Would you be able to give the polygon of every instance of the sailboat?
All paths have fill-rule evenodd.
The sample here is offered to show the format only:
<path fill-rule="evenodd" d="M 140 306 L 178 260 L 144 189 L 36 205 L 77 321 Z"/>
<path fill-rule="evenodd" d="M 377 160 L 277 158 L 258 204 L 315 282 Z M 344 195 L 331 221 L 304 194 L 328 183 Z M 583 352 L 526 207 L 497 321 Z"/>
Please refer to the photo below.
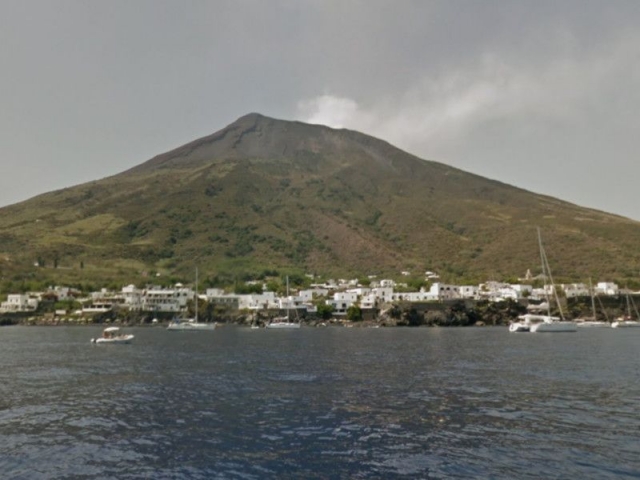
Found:
<path fill-rule="evenodd" d="M 176 331 L 190 331 L 213 330 L 217 327 L 215 322 L 209 323 L 198 321 L 198 305 L 199 301 L 198 292 L 198 270 L 196 267 L 195 292 L 195 317 L 191 319 L 175 319 L 168 325 L 167 330 Z"/>
<path fill-rule="evenodd" d="M 611 328 L 619 328 L 640 327 L 640 321 L 632 319 L 631 307 L 632 305 L 636 315 L 636 318 L 640 318 L 640 314 L 639 314 L 635 304 L 631 298 L 627 290 L 626 294 L 627 310 L 627 315 L 623 317 L 619 317 L 616 321 L 611 324 Z"/>
<path fill-rule="evenodd" d="M 598 321 L 597 319 L 595 301 L 595 295 L 594 295 L 592 283 L 590 277 L 589 282 L 589 286 L 591 298 L 592 312 L 592 318 L 580 318 L 575 320 L 576 326 L 585 327 L 608 327 L 610 322 Z M 606 319 L 606 312 L 603 311 Z"/>
<path fill-rule="evenodd" d="M 543 245 L 539 227 L 537 230 L 541 261 L 543 274 L 545 279 L 545 294 L 547 302 L 547 315 L 541 315 L 540 318 L 541 321 L 530 325 L 530 332 L 534 333 L 539 332 L 576 332 L 577 328 L 575 322 L 565 320 L 555 287 L 546 255 Z M 547 277 L 548 279 L 559 310 L 560 318 L 550 316 L 550 300 L 548 297 L 548 291 L 546 283 Z"/>
<path fill-rule="evenodd" d="M 287 303 L 286 312 L 286 316 L 282 317 L 276 317 L 269 322 L 266 326 L 266 328 L 273 329 L 293 329 L 300 328 L 300 324 L 298 321 L 297 323 L 291 322 L 290 316 L 289 301 L 289 279 L 287 275 L 286 281 Z"/>

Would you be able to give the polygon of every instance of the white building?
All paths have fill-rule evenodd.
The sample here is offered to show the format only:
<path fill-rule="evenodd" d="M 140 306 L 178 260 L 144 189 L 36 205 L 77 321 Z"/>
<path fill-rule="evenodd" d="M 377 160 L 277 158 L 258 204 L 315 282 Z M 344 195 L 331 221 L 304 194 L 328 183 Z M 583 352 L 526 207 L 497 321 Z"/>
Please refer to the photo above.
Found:
<path fill-rule="evenodd" d="M 476 299 L 480 298 L 479 297 L 479 287 L 477 286 L 459 286 L 458 288 L 459 294 L 461 298 Z"/>
<path fill-rule="evenodd" d="M 258 294 L 228 295 L 238 299 L 238 308 L 241 309 L 260 310 L 279 307 L 279 303 L 274 292 L 265 292 L 261 294 Z"/>
<path fill-rule="evenodd" d="M 7 301 L 0 303 L 0 311 L 8 313 L 9 312 L 24 312 L 35 311 L 38 306 L 38 300 L 25 294 L 9 294 L 7 300 Z"/>
<path fill-rule="evenodd" d="M 329 294 L 329 290 L 322 288 L 313 288 L 311 289 L 301 290 L 298 295 L 302 300 L 303 303 L 307 303 L 311 302 L 314 298 L 321 297 L 321 296 L 325 297 Z"/>
<path fill-rule="evenodd" d="M 52 288 L 50 286 L 49 288 L 50 292 L 52 292 L 57 297 L 58 301 L 63 301 L 72 298 L 72 294 L 71 296 L 72 290 L 68 287 L 56 286 Z"/>
<path fill-rule="evenodd" d="M 358 302 L 358 298 L 357 294 L 353 293 L 345 292 L 336 292 L 333 297 L 333 298 L 326 301 L 327 304 L 333 306 L 334 314 L 340 315 L 344 315 L 350 307 L 354 305 Z"/>
<path fill-rule="evenodd" d="M 619 288 L 617 284 L 610 282 L 598 282 L 595 288 L 595 293 L 614 296 L 619 294 Z"/>
<path fill-rule="evenodd" d="M 573 284 L 563 284 L 562 288 L 567 298 L 572 298 L 576 297 L 589 296 L 592 294 L 591 293 L 588 286 L 582 283 L 575 283 Z"/>
<path fill-rule="evenodd" d="M 180 312 L 186 309 L 188 301 L 195 298 L 194 291 L 188 288 L 180 287 L 176 286 L 176 288 L 168 289 L 156 287 L 152 287 L 144 291 L 142 297 L 142 308 L 144 311 L 167 312 Z"/>
<path fill-rule="evenodd" d="M 431 293 L 431 299 L 436 295 L 438 300 L 450 300 L 460 298 L 459 286 L 439 283 L 435 283 L 431 285 L 429 293 Z"/>
<path fill-rule="evenodd" d="M 138 289 L 132 284 L 122 288 L 121 295 L 124 301 L 124 305 L 130 309 L 136 311 L 142 309 L 142 291 Z"/>
<path fill-rule="evenodd" d="M 379 286 L 381 287 L 372 288 L 369 295 L 373 295 L 376 300 L 380 303 L 388 303 L 393 301 L 394 290 L 393 287 L 385 287 Z"/>
<path fill-rule="evenodd" d="M 375 295 L 371 294 L 370 294 L 360 297 L 360 307 L 363 309 L 368 309 L 375 308 L 376 304 L 376 299 Z"/>

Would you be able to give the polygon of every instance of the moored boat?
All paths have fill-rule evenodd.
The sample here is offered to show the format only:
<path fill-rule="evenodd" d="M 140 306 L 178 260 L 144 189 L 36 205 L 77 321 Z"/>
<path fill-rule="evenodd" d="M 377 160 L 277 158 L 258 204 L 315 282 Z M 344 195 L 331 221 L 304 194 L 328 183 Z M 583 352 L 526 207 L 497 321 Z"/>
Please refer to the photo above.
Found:
<path fill-rule="evenodd" d="M 529 325 L 529 332 L 533 333 L 560 332 L 577 332 L 576 322 L 564 320 L 564 316 L 554 283 L 547 257 L 541 239 L 540 229 L 537 230 L 542 271 L 545 281 L 545 286 L 544 290 L 546 296 L 547 314 L 543 315 L 529 314 L 523 315 L 524 319 L 522 321 Z M 550 300 L 546 282 L 547 278 L 549 279 L 551 294 L 552 292 L 559 312 L 559 317 L 551 316 L 550 311 Z"/>
<path fill-rule="evenodd" d="M 561 332 L 576 332 L 577 328 L 575 322 L 562 320 L 549 320 L 538 323 L 532 325 L 530 330 L 532 333 Z"/>
<path fill-rule="evenodd" d="M 640 327 L 640 321 L 633 319 L 632 314 L 632 306 L 637 318 L 640 318 L 640 314 L 637 309 L 635 304 L 627 291 L 626 295 L 627 311 L 627 315 L 617 318 L 611 325 L 612 328 L 623 328 Z"/>
<path fill-rule="evenodd" d="M 133 340 L 134 336 L 133 334 L 120 334 L 120 327 L 108 327 L 103 330 L 103 337 L 95 338 L 91 338 L 91 343 L 100 344 L 129 344 Z"/>
<path fill-rule="evenodd" d="M 215 330 L 216 326 L 216 322 L 207 323 L 207 322 L 198 322 L 198 305 L 199 301 L 198 292 L 198 270 L 196 267 L 195 282 L 195 294 L 194 298 L 195 306 L 195 318 L 183 319 L 175 319 L 171 321 L 167 327 L 167 330 L 174 331 L 200 331 Z"/>
<path fill-rule="evenodd" d="M 289 279 L 287 275 L 286 283 L 287 301 L 286 316 L 273 318 L 266 326 L 266 328 L 271 329 L 296 329 L 300 328 L 300 322 L 292 322 L 290 318 L 290 313 L 289 304 L 290 300 L 289 295 Z"/>

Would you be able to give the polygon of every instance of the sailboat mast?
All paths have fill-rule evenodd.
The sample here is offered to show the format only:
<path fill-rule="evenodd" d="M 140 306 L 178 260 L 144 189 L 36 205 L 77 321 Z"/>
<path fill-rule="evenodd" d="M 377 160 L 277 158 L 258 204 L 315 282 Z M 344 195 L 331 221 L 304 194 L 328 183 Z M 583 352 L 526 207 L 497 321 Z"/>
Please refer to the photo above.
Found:
<path fill-rule="evenodd" d="M 286 281 L 286 287 L 287 301 L 287 305 L 286 309 L 287 313 L 287 319 L 288 323 L 290 321 L 289 306 L 289 278 L 287 274 Z"/>
<path fill-rule="evenodd" d="M 198 320 L 198 273 L 198 269 L 196 266 L 195 277 L 195 321 L 197 324 Z"/>
<path fill-rule="evenodd" d="M 591 277 L 589 277 L 589 289 L 591 297 L 592 309 L 592 313 L 594 321 L 596 320 L 596 312 L 595 299 L 594 292 L 593 290 Z"/>
<path fill-rule="evenodd" d="M 561 320 L 564 320 L 564 316 L 559 298 L 556 290 L 548 260 L 542 244 L 541 236 L 539 227 L 537 227 L 538 238 L 541 258 L 542 263 L 543 275 L 548 274 L 549 280 L 553 293 L 559 312 Z M 546 275 L 545 277 L 545 296 L 547 300 L 548 304 L 548 314 L 550 317 L 550 306 L 548 294 L 546 292 Z"/>
<path fill-rule="evenodd" d="M 549 296 L 547 290 L 547 279 L 545 259 L 544 252 L 542 244 L 540 229 L 541 228 L 537 227 L 537 234 L 538 238 L 539 248 L 541 263 L 542 272 L 544 284 L 544 290 L 545 298 L 547 305 L 547 315 L 550 316 L 550 301 Z"/>

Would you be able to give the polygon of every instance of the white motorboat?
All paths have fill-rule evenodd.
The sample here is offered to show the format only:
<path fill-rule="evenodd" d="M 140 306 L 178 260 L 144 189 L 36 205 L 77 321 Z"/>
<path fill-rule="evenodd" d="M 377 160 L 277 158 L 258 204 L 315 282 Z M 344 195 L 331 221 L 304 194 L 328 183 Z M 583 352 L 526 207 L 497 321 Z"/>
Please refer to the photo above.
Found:
<path fill-rule="evenodd" d="M 133 340 L 134 336 L 133 334 L 120 334 L 120 327 L 108 327 L 103 330 L 103 336 L 98 338 L 92 338 L 90 343 L 101 344 L 129 344 Z"/>

